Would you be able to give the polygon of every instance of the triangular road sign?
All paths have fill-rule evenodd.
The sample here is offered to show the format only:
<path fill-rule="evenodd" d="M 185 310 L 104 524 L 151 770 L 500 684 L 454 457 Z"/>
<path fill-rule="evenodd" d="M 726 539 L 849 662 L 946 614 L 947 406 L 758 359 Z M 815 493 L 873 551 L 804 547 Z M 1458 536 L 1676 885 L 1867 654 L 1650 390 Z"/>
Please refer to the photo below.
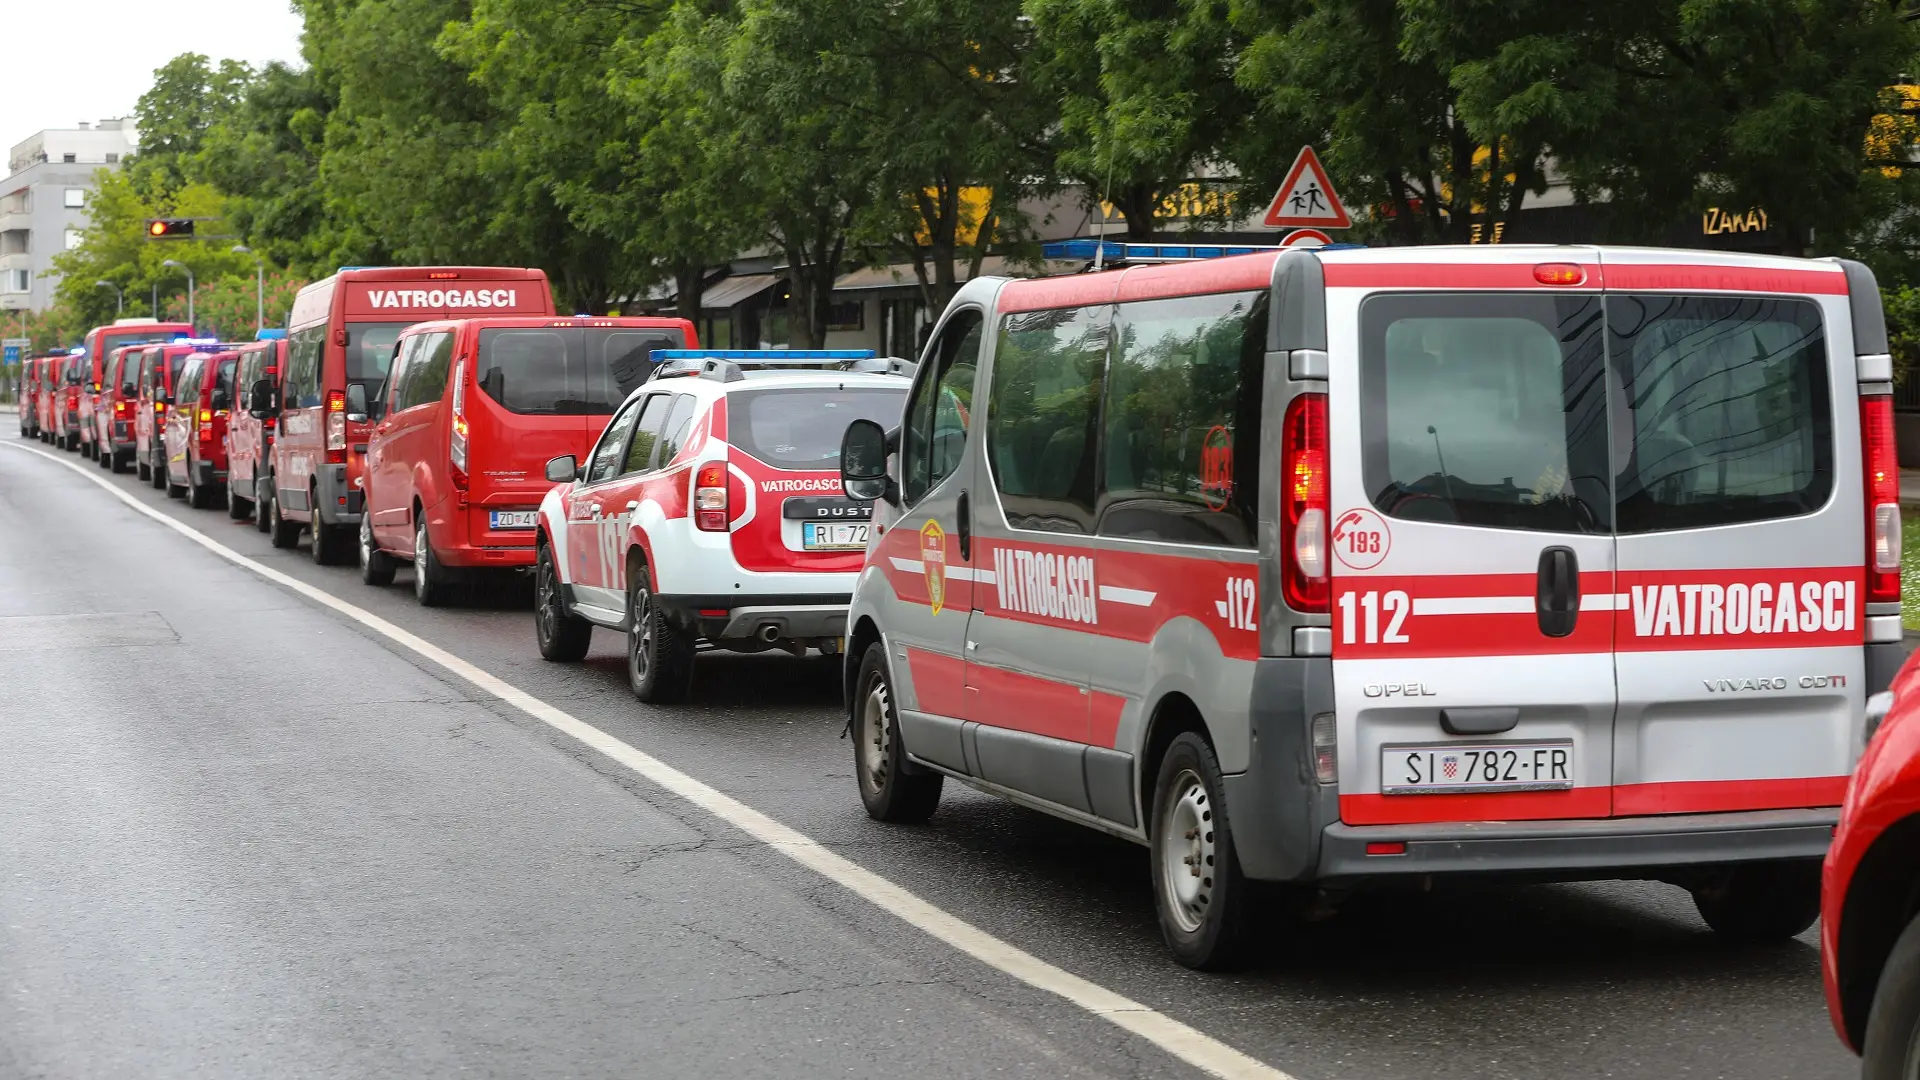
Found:
<path fill-rule="evenodd" d="M 1269 207 L 1262 224 L 1269 228 L 1298 228 L 1345 229 L 1351 226 L 1350 216 L 1332 187 L 1313 147 L 1303 146 Z"/>

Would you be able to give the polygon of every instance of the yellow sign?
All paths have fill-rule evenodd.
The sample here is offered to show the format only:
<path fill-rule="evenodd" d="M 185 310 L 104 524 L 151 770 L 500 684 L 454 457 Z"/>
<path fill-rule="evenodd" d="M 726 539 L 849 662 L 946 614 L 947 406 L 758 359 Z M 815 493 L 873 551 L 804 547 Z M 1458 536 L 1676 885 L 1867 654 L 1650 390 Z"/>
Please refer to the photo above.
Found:
<path fill-rule="evenodd" d="M 920 530 L 921 544 L 921 557 L 932 613 L 937 614 L 943 609 L 946 574 L 946 546 L 944 530 L 933 520 L 929 519 Z"/>
<path fill-rule="evenodd" d="M 1764 211 L 1757 208 L 1750 209 L 1745 212 L 1723 210 L 1719 208 L 1710 208 L 1702 214 L 1702 235 L 1717 235 L 1733 233 L 1764 232 L 1768 229 L 1767 217 Z"/>

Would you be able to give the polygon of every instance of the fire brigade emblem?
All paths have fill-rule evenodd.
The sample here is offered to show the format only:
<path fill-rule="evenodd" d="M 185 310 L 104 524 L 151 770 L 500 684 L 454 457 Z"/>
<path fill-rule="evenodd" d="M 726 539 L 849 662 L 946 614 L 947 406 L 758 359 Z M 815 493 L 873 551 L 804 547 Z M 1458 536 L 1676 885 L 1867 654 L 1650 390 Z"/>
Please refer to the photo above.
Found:
<path fill-rule="evenodd" d="M 1451 780 L 1457 778 L 1459 769 L 1459 761 L 1457 757 L 1452 755 L 1446 755 L 1441 760 L 1442 773 L 1445 779 Z"/>
<path fill-rule="evenodd" d="M 946 577 L 946 534 L 936 521 L 928 520 L 920 530 L 921 548 L 921 557 L 932 613 L 937 614 L 943 609 Z"/>

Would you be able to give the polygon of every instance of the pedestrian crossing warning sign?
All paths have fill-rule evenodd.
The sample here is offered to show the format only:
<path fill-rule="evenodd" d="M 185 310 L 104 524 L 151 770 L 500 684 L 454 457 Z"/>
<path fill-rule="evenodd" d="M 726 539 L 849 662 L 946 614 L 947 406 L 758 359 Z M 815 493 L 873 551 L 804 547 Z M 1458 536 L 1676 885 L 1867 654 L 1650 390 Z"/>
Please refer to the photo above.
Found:
<path fill-rule="evenodd" d="M 1267 228 L 1296 228 L 1345 229 L 1351 226 L 1350 217 L 1332 187 L 1313 147 L 1303 146 L 1268 209 L 1262 223 Z"/>

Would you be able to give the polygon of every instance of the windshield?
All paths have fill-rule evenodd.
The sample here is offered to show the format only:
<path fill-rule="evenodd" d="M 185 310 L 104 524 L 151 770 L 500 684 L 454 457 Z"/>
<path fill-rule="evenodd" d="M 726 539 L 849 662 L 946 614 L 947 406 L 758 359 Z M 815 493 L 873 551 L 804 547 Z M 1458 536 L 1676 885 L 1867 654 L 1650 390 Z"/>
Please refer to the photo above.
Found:
<path fill-rule="evenodd" d="M 655 366 L 650 357 L 652 350 L 683 347 L 681 332 L 663 328 L 583 328 L 563 327 L 486 329 L 481 332 L 475 382 L 488 397 L 517 414 L 578 415 L 611 415 L 619 404 L 646 380 Z"/>
<path fill-rule="evenodd" d="M 906 390 L 904 384 L 900 389 L 823 387 L 816 389 L 773 389 L 735 392 L 729 396 L 728 440 L 732 446 L 763 462 L 787 470 L 838 470 L 841 441 L 848 426 L 856 419 L 871 419 L 887 429 L 900 423 Z"/>
<path fill-rule="evenodd" d="M 348 381 L 365 384 L 370 391 L 384 381 L 389 369 L 395 344 L 401 332 L 412 323 L 351 323 L 346 326 L 348 339 L 346 347 L 346 377 Z"/>

